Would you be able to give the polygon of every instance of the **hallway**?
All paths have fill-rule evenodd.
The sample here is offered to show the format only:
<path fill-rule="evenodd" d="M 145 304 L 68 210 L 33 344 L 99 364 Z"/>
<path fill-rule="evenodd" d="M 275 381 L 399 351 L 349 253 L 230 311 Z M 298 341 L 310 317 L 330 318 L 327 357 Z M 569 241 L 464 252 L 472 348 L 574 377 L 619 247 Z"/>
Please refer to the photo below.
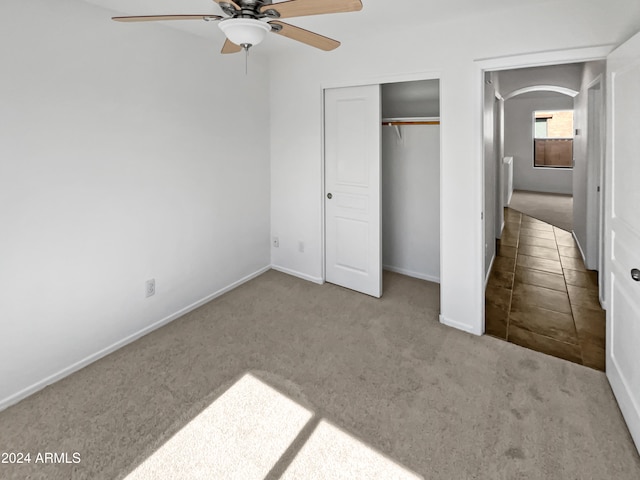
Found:
<path fill-rule="evenodd" d="M 573 236 L 568 232 L 509 208 L 505 208 L 505 228 L 501 239 L 498 243 L 497 253 L 487 287 L 485 297 L 486 313 L 485 330 L 488 334 L 522 346 L 599 370 L 605 370 L 605 312 L 601 309 L 598 298 L 597 272 L 586 270 Z"/>

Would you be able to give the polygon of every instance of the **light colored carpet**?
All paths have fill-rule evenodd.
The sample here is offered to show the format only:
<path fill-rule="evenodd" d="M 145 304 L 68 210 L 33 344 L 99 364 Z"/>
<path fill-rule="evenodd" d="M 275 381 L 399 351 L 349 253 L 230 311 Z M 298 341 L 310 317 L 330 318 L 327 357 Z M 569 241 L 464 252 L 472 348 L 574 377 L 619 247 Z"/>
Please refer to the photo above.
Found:
<path fill-rule="evenodd" d="M 509 207 L 520 212 L 570 232 L 573 230 L 573 197 L 569 195 L 514 190 Z"/>
<path fill-rule="evenodd" d="M 488 337 L 476 337 L 438 324 L 438 285 L 385 272 L 385 295 L 379 300 L 331 285 L 318 285 L 271 271 L 0 413 L 0 452 L 79 452 L 81 463 L 56 465 L 0 465 L 0 479 L 123 479 L 156 454 L 172 447 L 171 439 L 189 434 L 193 445 L 209 441 L 187 425 L 219 408 L 229 420 L 219 435 L 232 435 L 246 419 L 227 407 L 229 398 L 249 398 L 236 387 L 248 372 L 266 386 L 260 391 L 279 391 L 285 403 L 276 403 L 268 415 L 279 415 L 296 424 L 294 429 L 278 428 L 285 441 L 278 442 L 281 451 L 307 417 L 291 401 L 312 414 L 313 418 L 277 461 L 267 448 L 240 446 L 232 452 L 239 461 L 269 470 L 266 479 L 291 478 L 325 455 L 335 462 L 335 449 L 350 444 L 365 456 L 362 446 L 427 479 L 493 479 L 640 478 L 640 461 L 603 373 Z M 187 463 L 202 460 L 204 449 L 193 449 Z M 264 411 L 251 398 L 244 412 Z M 323 478 L 315 469 L 308 478 Z M 170 461 L 163 477 L 170 479 Z M 328 437 L 338 439 L 326 449 Z M 211 478 L 235 478 L 219 474 Z"/>
<path fill-rule="evenodd" d="M 379 478 L 401 480 L 419 480 L 423 478 L 400 466 L 325 420 L 314 418 L 313 412 L 301 406 L 251 374 L 246 374 L 138 466 L 126 479 L 131 480 L 151 480 L 162 478 L 185 480 L 217 478 L 245 480 L 273 477 L 271 472 L 290 447 L 298 439 L 302 445 L 280 479 L 287 480 L 326 478 L 337 480 L 348 480 L 364 478 Z M 313 433 L 309 437 L 302 432 L 306 428 Z"/>

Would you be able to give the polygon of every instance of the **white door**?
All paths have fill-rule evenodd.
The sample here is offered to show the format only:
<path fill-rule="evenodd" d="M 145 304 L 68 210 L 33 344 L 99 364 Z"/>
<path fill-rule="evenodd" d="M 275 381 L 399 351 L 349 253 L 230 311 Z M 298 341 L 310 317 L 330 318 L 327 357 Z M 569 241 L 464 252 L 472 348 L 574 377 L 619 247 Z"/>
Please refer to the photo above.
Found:
<path fill-rule="evenodd" d="M 379 84 L 355 87 L 329 89 L 325 90 L 325 243 L 326 281 L 377 297 L 382 295 L 381 230 L 381 112 Z"/>
<path fill-rule="evenodd" d="M 640 205 L 640 113 L 640 33 L 611 53 L 607 62 L 607 162 L 606 167 L 607 189 L 607 235 L 606 256 L 609 279 L 609 308 L 607 312 L 607 353 L 606 372 L 612 388 L 636 445 L 640 447 L 640 280 Z"/>

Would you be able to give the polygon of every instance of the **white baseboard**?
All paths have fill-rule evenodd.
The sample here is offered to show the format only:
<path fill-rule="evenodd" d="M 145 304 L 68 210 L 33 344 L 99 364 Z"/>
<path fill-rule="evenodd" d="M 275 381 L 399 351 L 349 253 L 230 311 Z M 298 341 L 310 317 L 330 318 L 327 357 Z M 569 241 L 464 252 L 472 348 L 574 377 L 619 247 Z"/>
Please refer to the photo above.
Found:
<path fill-rule="evenodd" d="M 458 329 L 477 336 L 480 336 L 484 333 L 479 331 L 472 326 L 459 322 L 449 319 L 440 314 L 439 319 L 440 323 L 450 327 Z"/>
<path fill-rule="evenodd" d="M 575 231 L 572 231 L 571 233 L 574 240 L 580 252 L 583 261 L 586 265 L 586 257 L 582 247 L 579 241 L 577 235 L 576 237 Z"/>
<path fill-rule="evenodd" d="M 606 311 L 608 311 L 608 303 L 605 301 L 604 301 L 602 297 L 599 297 L 599 301 L 602 309 Z"/>
<path fill-rule="evenodd" d="M 494 254 L 491 259 L 489 267 L 485 276 L 485 281 L 484 286 L 485 292 L 487 286 L 492 269 L 496 256 L 496 254 Z"/>
<path fill-rule="evenodd" d="M 279 266 L 275 265 L 271 265 L 271 269 L 290 275 L 312 282 L 318 284 L 324 284 L 324 280 L 319 277 L 314 277 L 294 270 Z"/>
<path fill-rule="evenodd" d="M 397 267 L 388 265 L 383 265 L 383 269 L 386 270 L 404 275 L 411 277 L 420 279 L 436 283 L 440 283 L 440 278 L 437 276 L 421 273 Z"/>
<path fill-rule="evenodd" d="M 582 247 L 575 233 L 575 231 L 572 231 L 572 236 L 578 248 L 581 255 L 581 257 L 586 268 L 588 269 L 586 259 L 586 257 Z M 600 305 L 603 310 L 608 310 L 608 306 L 606 302 L 603 302 L 602 298 L 599 296 L 598 300 L 599 300 Z M 600 273 L 599 275 L 599 282 L 600 280 Z"/>
<path fill-rule="evenodd" d="M 271 269 L 271 266 L 266 266 L 211 294 L 146 327 L 141 330 L 122 339 L 105 348 L 100 350 L 69 366 L 64 368 L 56 373 L 45 378 L 20 391 L 0 400 L 0 411 L 1 411 L 46 387 L 72 374 L 90 364 L 131 343 L 178 318 L 222 295 L 255 278 Z"/>

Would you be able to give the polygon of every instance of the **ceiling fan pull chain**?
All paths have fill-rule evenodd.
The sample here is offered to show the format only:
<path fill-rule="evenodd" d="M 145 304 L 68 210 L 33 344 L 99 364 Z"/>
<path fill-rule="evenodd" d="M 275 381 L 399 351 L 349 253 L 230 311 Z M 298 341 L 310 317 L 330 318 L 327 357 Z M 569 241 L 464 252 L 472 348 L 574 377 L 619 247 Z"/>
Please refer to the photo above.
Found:
<path fill-rule="evenodd" d="M 245 51 L 245 76 L 249 75 L 248 74 L 248 59 L 250 44 L 244 44 L 242 45 Z"/>

